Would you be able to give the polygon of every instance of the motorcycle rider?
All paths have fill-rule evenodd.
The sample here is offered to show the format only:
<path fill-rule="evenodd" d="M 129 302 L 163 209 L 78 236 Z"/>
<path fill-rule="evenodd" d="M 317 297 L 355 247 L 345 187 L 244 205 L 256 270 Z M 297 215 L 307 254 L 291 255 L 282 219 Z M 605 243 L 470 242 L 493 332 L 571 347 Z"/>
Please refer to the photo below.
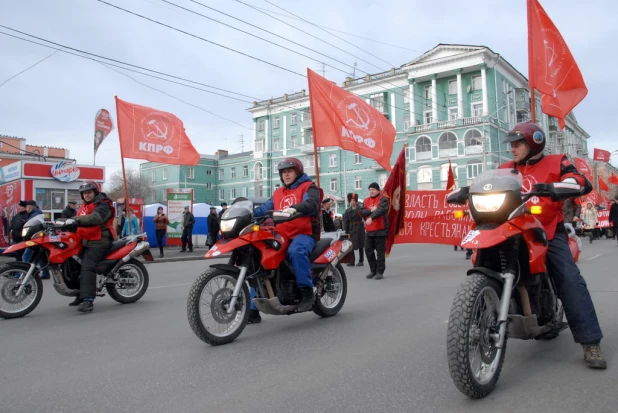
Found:
<path fill-rule="evenodd" d="M 77 233 L 82 239 L 83 248 L 81 253 L 80 294 L 69 306 L 78 306 L 78 312 L 89 312 L 93 310 L 93 304 L 96 294 L 96 273 L 95 268 L 98 263 L 104 259 L 114 238 L 113 220 L 115 213 L 112 202 L 104 193 L 100 192 L 98 183 L 91 181 L 86 181 L 80 185 L 79 190 L 83 201 L 75 217 L 65 221 L 65 226 L 78 225 Z"/>
<path fill-rule="evenodd" d="M 547 271 L 556 283 L 558 296 L 562 303 L 575 342 L 580 343 L 583 348 L 586 365 L 591 368 L 606 369 L 606 361 L 601 352 L 600 342 L 603 337 L 591 297 L 586 284 L 574 260 L 569 248 L 563 220 L 562 201 L 554 202 L 548 196 L 531 200 L 542 207 L 542 214 L 537 217 L 543 225 L 549 242 L 549 247 L 546 257 Z M 563 182 L 580 184 L 584 190 L 585 195 L 593 189 L 590 183 L 574 166 L 565 155 L 543 155 L 546 142 L 546 137 L 542 129 L 532 122 L 525 122 L 516 125 L 506 136 L 504 143 L 510 143 L 513 160 L 503 164 L 499 167 L 517 169 L 522 175 L 525 191 L 533 190 L 533 185 L 537 183 L 552 183 Z"/>
<path fill-rule="evenodd" d="M 304 171 L 303 163 L 295 158 L 285 158 L 277 166 L 283 186 L 275 190 L 271 198 L 254 211 L 254 217 L 264 216 L 268 210 L 276 210 L 285 212 L 291 215 L 302 214 L 297 219 L 277 225 L 277 231 L 290 242 L 287 252 L 287 257 L 294 269 L 297 285 L 301 292 L 301 300 L 298 306 L 298 311 L 307 311 L 311 309 L 314 300 L 313 285 L 311 274 L 311 264 L 308 257 L 314 248 L 319 237 L 320 231 L 319 215 L 320 211 L 320 194 L 318 188 Z"/>

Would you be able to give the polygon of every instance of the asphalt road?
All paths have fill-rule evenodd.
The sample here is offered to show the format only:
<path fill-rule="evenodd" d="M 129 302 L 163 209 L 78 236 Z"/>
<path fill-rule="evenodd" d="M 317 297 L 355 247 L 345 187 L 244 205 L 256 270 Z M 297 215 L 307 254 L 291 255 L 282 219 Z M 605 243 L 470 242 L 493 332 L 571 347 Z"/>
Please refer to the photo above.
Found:
<path fill-rule="evenodd" d="M 509 341 L 505 365 L 496 390 L 485 400 L 469 400 L 454 387 L 448 371 L 445 346 L 446 323 L 452 299 L 470 264 L 462 251 L 454 252 L 451 246 L 415 245 L 396 246 L 387 262 L 386 279 L 379 281 L 364 279 L 368 268 L 346 268 L 349 285 L 348 300 L 338 316 L 322 320 L 310 312 L 290 317 L 264 316 L 261 325 L 249 325 L 235 343 L 215 348 L 200 341 L 190 330 L 186 317 L 186 297 L 192 281 L 208 264 L 203 261 L 150 265 L 151 287 L 143 299 L 134 305 L 118 305 L 108 297 L 96 299 L 94 312 L 83 316 L 67 306 L 70 299 L 57 295 L 45 280 L 46 291 L 39 307 L 26 318 L 0 321 L 0 413 L 109 412 L 180 413 L 199 412 L 433 412 L 618 412 L 616 351 L 618 331 L 616 257 L 618 250 L 615 241 L 603 240 L 584 247 L 579 265 L 590 287 L 605 336 L 603 348 L 610 367 L 607 371 L 590 371 L 584 366 L 582 348 L 574 343 L 568 330 L 554 341 Z"/>

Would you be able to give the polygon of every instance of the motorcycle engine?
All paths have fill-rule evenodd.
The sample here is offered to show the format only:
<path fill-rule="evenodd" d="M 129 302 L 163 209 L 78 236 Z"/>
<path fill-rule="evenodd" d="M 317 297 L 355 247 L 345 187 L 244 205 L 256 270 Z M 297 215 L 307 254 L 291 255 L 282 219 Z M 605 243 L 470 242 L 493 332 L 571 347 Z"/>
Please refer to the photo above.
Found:
<path fill-rule="evenodd" d="M 279 284 L 279 288 L 277 292 L 277 295 L 282 305 L 294 305 L 296 300 L 300 297 L 299 290 L 296 285 L 296 282 L 292 280 L 282 280 Z"/>
<path fill-rule="evenodd" d="M 81 269 L 81 266 L 75 259 L 71 258 L 64 262 L 62 267 L 63 275 L 66 284 L 68 288 L 73 289 L 79 289 L 79 277 Z"/>

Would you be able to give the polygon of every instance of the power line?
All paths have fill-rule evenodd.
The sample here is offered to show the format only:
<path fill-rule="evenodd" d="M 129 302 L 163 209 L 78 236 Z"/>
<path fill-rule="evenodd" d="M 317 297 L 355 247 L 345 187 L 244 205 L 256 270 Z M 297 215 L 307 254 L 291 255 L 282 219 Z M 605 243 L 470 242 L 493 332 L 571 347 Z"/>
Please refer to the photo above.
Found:
<path fill-rule="evenodd" d="M 10 77 L 0 84 L 0 88 L 5 84 L 16 77 L 34 67 L 53 56 L 54 55 L 59 51 L 57 50 L 55 51 L 49 55 L 38 61 L 32 65 L 25 69 L 24 69 L 13 76 Z"/>
<path fill-rule="evenodd" d="M 103 0 L 95 0 L 101 3 L 105 4 L 109 6 L 152 22 L 162 26 L 187 35 L 233 52 L 263 63 L 280 69 L 304 78 L 307 76 L 294 71 L 256 57 L 240 51 L 193 34 L 158 21 L 137 13 L 131 11 L 107 2 Z"/>

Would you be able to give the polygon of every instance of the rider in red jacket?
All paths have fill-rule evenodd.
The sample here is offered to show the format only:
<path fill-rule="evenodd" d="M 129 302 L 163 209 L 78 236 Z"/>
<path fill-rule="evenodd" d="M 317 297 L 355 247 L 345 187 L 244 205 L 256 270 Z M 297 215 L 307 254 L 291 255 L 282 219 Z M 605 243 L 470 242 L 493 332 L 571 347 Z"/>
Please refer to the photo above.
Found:
<path fill-rule="evenodd" d="M 600 342 L 603 337 L 590 294 L 570 251 L 563 221 L 562 202 L 554 202 L 547 198 L 532 197 L 529 202 L 542 206 L 543 214 L 539 216 L 539 220 L 544 226 L 549 242 L 549 247 L 546 258 L 548 273 L 554 280 L 575 342 L 582 344 L 586 365 L 591 368 L 606 369 L 606 361 L 601 352 Z M 546 183 L 567 182 L 576 183 L 585 188 L 584 192 L 589 193 L 592 188 L 590 183 L 574 166 L 565 155 L 543 155 L 546 142 L 545 134 L 535 123 L 526 122 L 516 125 L 507 135 L 503 143 L 510 143 L 514 160 L 500 166 L 500 168 L 516 168 L 522 175 L 523 184 L 522 193 L 530 192 L 536 183 Z"/>

